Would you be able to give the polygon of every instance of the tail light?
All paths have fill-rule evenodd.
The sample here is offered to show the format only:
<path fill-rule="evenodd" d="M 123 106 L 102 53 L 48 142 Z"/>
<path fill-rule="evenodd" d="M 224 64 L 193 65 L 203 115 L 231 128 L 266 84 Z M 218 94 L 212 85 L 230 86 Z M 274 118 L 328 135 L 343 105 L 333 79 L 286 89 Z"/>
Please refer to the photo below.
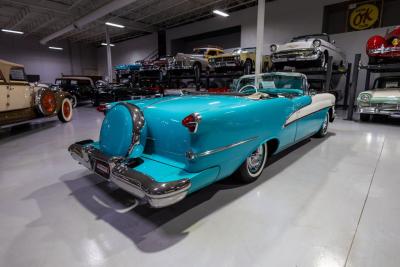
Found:
<path fill-rule="evenodd" d="M 186 117 L 182 120 L 182 125 L 188 128 L 189 132 L 194 133 L 198 132 L 197 131 L 198 125 L 200 123 L 201 119 L 201 118 L 200 114 L 196 113 L 193 113 Z"/>
<path fill-rule="evenodd" d="M 110 107 L 110 105 L 108 104 L 101 104 L 96 108 L 97 110 L 97 111 L 101 112 L 106 113 L 106 112 Z"/>
<path fill-rule="evenodd" d="M 374 36 L 373 36 L 367 41 L 366 50 L 367 54 L 371 53 L 370 52 L 370 50 L 373 50 L 381 48 L 383 46 L 385 46 L 386 40 L 382 36 L 376 35 Z"/>

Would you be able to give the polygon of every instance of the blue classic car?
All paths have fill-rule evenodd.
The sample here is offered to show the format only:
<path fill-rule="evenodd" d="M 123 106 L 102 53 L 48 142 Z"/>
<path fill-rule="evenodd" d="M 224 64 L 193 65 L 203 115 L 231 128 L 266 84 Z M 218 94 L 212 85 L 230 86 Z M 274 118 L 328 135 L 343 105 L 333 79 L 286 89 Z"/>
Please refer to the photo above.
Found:
<path fill-rule="evenodd" d="M 263 171 L 268 157 L 304 139 L 315 135 L 321 137 L 327 135 L 328 123 L 334 120 L 334 95 L 328 94 L 310 95 L 306 78 L 303 74 L 269 73 L 256 76 L 252 75 L 244 76 L 236 83 L 237 91 L 231 93 L 209 94 L 194 93 L 187 95 L 114 103 L 108 107 L 101 129 L 99 141 L 86 140 L 72 144 L 69 148 L 72 157 L 90 170 L 110 181 L 152 207 L 159 208 L 173 204 L 183 199 L 186 195 L 233 174 L 241 181 L 247 183 L 256 180 Z"/>

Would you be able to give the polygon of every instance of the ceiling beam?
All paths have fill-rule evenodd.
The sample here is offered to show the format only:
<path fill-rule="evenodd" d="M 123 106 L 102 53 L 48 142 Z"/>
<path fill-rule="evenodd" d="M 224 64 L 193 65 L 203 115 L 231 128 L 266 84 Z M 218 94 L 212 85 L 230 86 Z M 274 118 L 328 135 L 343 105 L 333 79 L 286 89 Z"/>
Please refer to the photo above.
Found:
<path fill-rule="evenodd" d="M 31 13 L 31 11 L 29 7 L 24 7 L 19 9 L 18 13 L 11 18 L 5 27 L 9 29 L 15 29 L 24 22 L 24 21 Z"/>

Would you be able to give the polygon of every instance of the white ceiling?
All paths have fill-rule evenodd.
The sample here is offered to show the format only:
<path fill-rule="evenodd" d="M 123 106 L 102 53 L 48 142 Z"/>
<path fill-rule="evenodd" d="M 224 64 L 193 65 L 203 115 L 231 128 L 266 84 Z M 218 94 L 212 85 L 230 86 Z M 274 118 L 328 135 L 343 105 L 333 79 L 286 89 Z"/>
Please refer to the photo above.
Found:
<path fill-rule="evenodd" d="M 109 27 L 112 43 L 144 35 L 150 32 L 174 27 L 211 17 L 213 9 L 220 9 L 230 12 L 256 5 L 258 0 L 146 0 L 142 0 L 111 13 L 79 29 L 75 29 L 55 39 L 50 43 L 56 43 L 61 40 L 69 40 L 73 42 L 84 42 L 98 44 L 105 39 L 105 29 L 104 22 L 109 21 L 122 24 L 127 27 L 123 29 Z M 23 31 L 26 36 L 36 36 L 42 38 L 51 34 L 71 24 L 78 19 L 113 1 L 111 0 L 0 0 L 0 27 L 8 29 Z"/>

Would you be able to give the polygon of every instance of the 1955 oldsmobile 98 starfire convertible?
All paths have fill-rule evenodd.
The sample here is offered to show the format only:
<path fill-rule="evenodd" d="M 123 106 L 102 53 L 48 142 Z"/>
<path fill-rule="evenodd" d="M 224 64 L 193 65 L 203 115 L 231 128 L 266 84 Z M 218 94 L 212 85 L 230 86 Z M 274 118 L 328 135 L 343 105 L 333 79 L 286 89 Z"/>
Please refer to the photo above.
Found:
<path fill-rule="evenodd" d="M 242 87 L 236 92 L 221 94 L 198 94 L 114 103 L 109 106 L 101 128 L 99 141 L 86 140 L 70 145 L 69 150 L 73 158 L 89 169 L 127 191 L 151 207 L 160 208 L 173 204 L 183 199 L 186 195 L 233 174 L 243 182 L 251 182 L 257 179 L 263 171 L 267 158 L 299 141 L 314 135 L 322 137 L 326 135 L 329 122 L 333 121 L 335 97 L 330 94 L 309 95 L 308 86 L 305 76 L 301 74 L 270 73 L 257 76 L 257 87 L 254 82 L 255 77 L 245 76 L 236 84 Z M 252 80 L 252 84 L 247 83 Z"/>

